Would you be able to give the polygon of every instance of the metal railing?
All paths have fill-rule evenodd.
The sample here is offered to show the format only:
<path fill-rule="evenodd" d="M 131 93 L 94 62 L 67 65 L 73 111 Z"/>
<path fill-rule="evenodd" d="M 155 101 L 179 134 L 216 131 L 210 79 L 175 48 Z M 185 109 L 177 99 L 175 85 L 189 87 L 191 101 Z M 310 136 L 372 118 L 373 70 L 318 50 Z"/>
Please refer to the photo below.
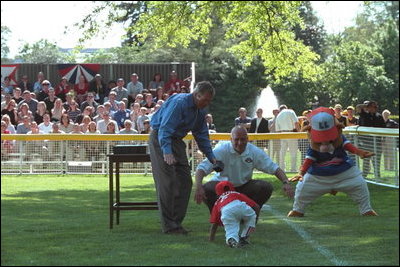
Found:
<path fill-rule="evenodd" d="M 149 135 L 108 135 L 104 134 L 98 135 L 72 134 L 10 135 L 1 135 L 2 144 L 1 151 L 1 174 L 67 174 L 71 173 L 108 174 L 108 159 L 106 155 L 112 153 L 112 146 L 119 144 L 128 144 L 147 145 Z M 354 144 L 360 148 L 375 152 L 375 156 L 369 159 L 361 159 L 356 156 L 349 154 L 355 161 L 369 182 L 395 187 L 399 187 L 399 129 L 389 129 L 358 127 L 348 127 L 343 131 L 347 138 Z M 309 144 L 306 133 L 273 133 L 269 134 L 249 134 L 249 141 L 263 149 L 273 161 L 277 163 L 288 172 L 289 177 L 297 171 L 305 157 Z M 187 154 L 193 174 L 198 164 L 206 157 L 198 150 L 197 145 L 190 134 L 185 139 L 187 146 Z M 124 163 L 120 172 L 144 174 L 151 173 L 151 163 Z M 213 148 L 218 142 L 230 140 L 230 133 L 209 134 Z M 289 151 L 283 154 L 281 150 L 284 140 L 290 140 L 296 148 L 294 154 Z"/>

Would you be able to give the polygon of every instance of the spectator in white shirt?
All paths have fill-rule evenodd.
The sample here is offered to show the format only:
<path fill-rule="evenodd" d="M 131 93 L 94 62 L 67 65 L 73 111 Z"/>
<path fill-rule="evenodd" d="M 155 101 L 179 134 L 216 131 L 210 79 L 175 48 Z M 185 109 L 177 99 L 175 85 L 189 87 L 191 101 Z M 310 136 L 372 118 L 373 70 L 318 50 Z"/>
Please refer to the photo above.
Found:
<path fill-rule="evenodd" d="M 142 93 L 143 89 L 143 84 L 139 81 L 139 77 L 136 73 L 132 73 L 130 79 L 132 80 L 127 84 L 127 88 L 130 99 L 130 102 L 133 102 L 136 97 L 137 94 Z"/>
<path fill-rule="evenodd" d="M 128 91 L 124 86 L 125 83 L 123 78 L 119 78 L 117 81 L 117 87 L 114 88 L 110 91 L 116 93 L 116 101 L 122 101 L 123 98 L 128 98 Z"/>
<path fill-rule="evenodd" d="M 143 124 L 145 120 L 149 120 L 149 118 L 147 114 L 147 108 L 143 107 L 140 108 L 140 113 L 137 119 L 137 124 L 138 132 L 141 133 L 145 130 L 144 124 Z"/>
<path fill-rule="evenodd" d="M 132 129 L 132 121 L 128 119 L 124 121 L 124 128 L 118 133 L 123 134 L 138 134 L 138 131 L 134 129 Z"/>
<path fill-rule="evenodd" d="M 46 134 L 51 132 L 52 131 L 52 127 L 53 123 L 49 120 L 51 119 L 49 114 L 47 113 L 46 112 L 43 116 L 43 122 L 39 124 L 39 130 Z"/>
<path fill-rule="evenodd" d="M 103 119 L 99 121 L 98 121 L 97 125 L 97 129 L 99 130 L 101 134 L 104 134 L 107 130 L 107 126 L 109 122 L 111 122 L 115 124 L 115 129 L 116 133 L 119 133 L 118 127 L 117 123 L 113 120 L 111 118 L 109 113 L 107 112 L 106 111 L 103 115 Z"/>
<path fill-rule="evenodd" d="M 286 105 L 282 105 L 279 107 L 280 111 L 276 118 L 275 127 L 276 131 L 281 133 L 286 132 L 299 132 L 300 130 L 299 122 L 296 114 L 292 109 L 288 109 Z M 282 139 L 281 141 L 280 166 L 285 171 L 285 159 L 286 151 L 289 149 L 291 161 L 291 167 L 290 172 L 297 172 L 297 168 L 296 166 L 297 160 L 297 156 L 298 144 L 297 139 Z"/>

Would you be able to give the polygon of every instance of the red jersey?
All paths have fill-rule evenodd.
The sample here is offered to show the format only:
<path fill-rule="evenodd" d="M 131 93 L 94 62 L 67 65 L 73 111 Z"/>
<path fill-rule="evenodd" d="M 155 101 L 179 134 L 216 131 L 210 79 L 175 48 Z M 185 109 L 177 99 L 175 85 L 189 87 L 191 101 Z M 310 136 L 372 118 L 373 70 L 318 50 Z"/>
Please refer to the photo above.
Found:
<path fill-rule="evenodd" d="M 243 202 L 244 202 L 251 207 L 255 207 L 257 204 L 251 199 L 244 194 L 234 191 L 227 191 L 220 196 L 215 203 L 211 213 L 210 222 L 210 223 L 217 224 L 221 226 L 223 226 L 221 219 L 221 209 L 226 205 L 235 200 L 239 200 Z"/>
<path fill-rule="evenodd" d="M 181 88 L 184 84 L 186 87 L 186 84 L 181 80 L 177 79 L 175 80 L 169 80 L 164 86 L 164 91 L 170 95 L 171 95 L 175 92 L 177 88 Z"/>
<path fill-rule="evenodd" d="M 89 88 L 89 84 L 85 82 L 84 85 L 84 87 L 82 88 L 79 87 L 79 84 L 75 84 L 74 87 L 75 92 L 78 94 L 86 94 L 88 92 Z"/>

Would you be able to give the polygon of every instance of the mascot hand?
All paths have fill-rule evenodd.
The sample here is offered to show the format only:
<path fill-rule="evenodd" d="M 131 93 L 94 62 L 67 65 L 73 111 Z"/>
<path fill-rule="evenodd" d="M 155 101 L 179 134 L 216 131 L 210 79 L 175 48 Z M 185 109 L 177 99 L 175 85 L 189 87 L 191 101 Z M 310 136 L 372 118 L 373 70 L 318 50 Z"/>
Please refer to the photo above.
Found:
<path fill-rule="evenodd" d="M 375 153 L 368 151 L 360 149 L 358 149 L 357 154 L 361 159 L 367 158 L 371 157 L 375 155 Z"/>
<path fill-rule="evenodd" d="M 303 176 L 300 174 L 296 174 L 294 177 L 290 178 L 289 179 L 290 182 L 301 181 L 303 180 Z"/>

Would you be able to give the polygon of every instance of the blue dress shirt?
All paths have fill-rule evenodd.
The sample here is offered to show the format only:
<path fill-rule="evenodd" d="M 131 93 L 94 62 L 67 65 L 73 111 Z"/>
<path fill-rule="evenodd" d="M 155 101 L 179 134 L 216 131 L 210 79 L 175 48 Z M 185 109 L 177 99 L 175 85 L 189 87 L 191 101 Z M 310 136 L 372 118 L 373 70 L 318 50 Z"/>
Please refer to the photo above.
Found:
<path fill-rule="evenodd" d="M 161 107 L 151 118 L 151 126 L 153 130 L 158 130 L 158 139 L 162 150 L 164 154 L 172 154 L 172 138 L 182 138 L 186 136 L 189 131 L 191 131 L 200 149 L 207 157 L 211 161 L 216 157 L 214 156 L 209 138 L 209 131 L 205 119 L 206 111 L 203 109 L 198 109 L 194 102 L 193 94 L 180 93 L 170 96 L 166 102 Z"/>

